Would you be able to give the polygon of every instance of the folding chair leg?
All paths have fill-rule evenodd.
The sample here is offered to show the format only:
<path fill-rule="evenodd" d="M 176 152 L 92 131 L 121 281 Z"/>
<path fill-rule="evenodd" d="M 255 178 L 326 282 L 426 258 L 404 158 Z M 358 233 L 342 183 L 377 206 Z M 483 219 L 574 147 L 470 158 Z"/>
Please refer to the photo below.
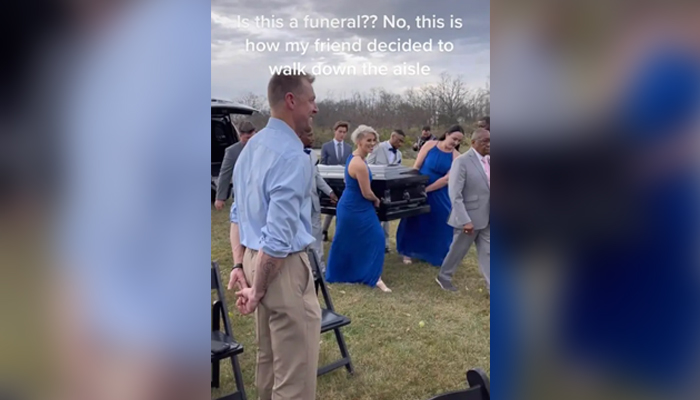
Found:
<path fill-rule="evenodd" d="M 234 376 L 237 391 L 240 393 L 240 400 L 247 400 L 244 385 L 241 369 L 238 360 L 236 356 L 231 357 L 232 368 Z"/>
<path fill-rule="evenodd" d="M 343 359 L 347 359 L 347 363 L 345 366 L 350 374 L 354 374 L 354 369 L 343 335 L 339 328 L 335 328 L 334 331 L 338 344 Z"/>
<path fill-rule="evenodd" d="M 211 386 L 215 388 L 219 388 L 220 382 L 219 383 L 220 375 L 220 366 L 219 361 L 215 361 L 213 362 L 212 363 L 212 377 Z"/>

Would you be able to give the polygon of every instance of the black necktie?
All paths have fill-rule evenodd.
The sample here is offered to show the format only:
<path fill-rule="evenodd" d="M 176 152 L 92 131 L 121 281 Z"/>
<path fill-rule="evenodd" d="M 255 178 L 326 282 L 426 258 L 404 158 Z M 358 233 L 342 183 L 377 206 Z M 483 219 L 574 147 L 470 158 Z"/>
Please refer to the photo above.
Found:
<path fill-rule="evenodd" d="M 393 147 L 392 146 L 389 150 L 396 155 L 397 153 L 397 149 Z"/>

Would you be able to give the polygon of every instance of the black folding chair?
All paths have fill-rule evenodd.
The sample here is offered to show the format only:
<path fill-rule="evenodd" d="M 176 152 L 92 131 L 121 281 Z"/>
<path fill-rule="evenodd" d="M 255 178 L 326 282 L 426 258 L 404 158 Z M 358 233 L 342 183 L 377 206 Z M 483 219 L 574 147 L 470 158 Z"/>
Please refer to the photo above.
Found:
<path fill-rule="evenodd" d="M 317 296 L 320 289 L 326 307 L 322 308 L 321 333 L 323 334 L 332 330 L 334 332 L 342 358 L 318 369 L 317 377 L 327 373 L 342 367 L 346 368 L 350 374 L 354 374 L 354 369 L 345 340 L 340 328 L 350 324 L 351 320 L 347 317 L 336 313 L 322 273 L 320 268 L 320 264 L 314 251 L 310 250 L 307 252 L 313 270 L 315 285 Z"/>
<path fill-rule="evenodd" d="M 485 372 L 479 369 L 475 369 L 467 371 L 467 381 L 469 388 L 465 390 L 450 392 L 432 398 L 429 400 L 490 400 L 490 384 L 489 379 L 486 375 Z"/>
<path fill-rule="evenodd" d="M 246 395 L 241 371 L 237 356 L 244 351 L 243 346 L 235 341 L 232 331 L 224 294 L 218 263 L 212 261 L 211 266 L 211 290 L 216 290 L 217 294 L 217 300 L 213 302 L 212 313 L 211 355 L 212 369 L 212 376 L 211 387 L 219 388 L 220 370 L 220 362 L 230 357 L 237 391 L 229 395 L 220 398 L 217 400 L 246 400 Z M 220 324 L 223 319 L 225 330 L 221 331 Z"/>

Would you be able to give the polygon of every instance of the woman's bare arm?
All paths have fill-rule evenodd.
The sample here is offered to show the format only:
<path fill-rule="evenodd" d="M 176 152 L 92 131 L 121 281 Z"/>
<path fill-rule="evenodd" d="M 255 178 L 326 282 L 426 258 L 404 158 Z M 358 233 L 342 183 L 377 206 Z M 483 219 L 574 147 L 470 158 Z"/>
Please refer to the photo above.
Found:
<path fill-rule="evenodd" d="M 414 163 L 413 168 L 416 169 L 420 169 L 422 165 L 429 150 L 433 148 L 437 143 L 437 141 L 433 140 L 426 142 L 420 150 Z"/>
<path fill-rule="evenodd" d="M 426 187 L 426 192 L 429 192 L 440 189 L 448 185 L 449 181 L 449 172 L 450 174 L 449 170 L 448 173 L 444 175 L 444 176 L 437 180 L 432 184 Z M 453 163 L 461 154 L 458 150 L 453 150 Z"/>
<path fill-rule="evenodd" d="M 373 202 L 378 200 L 378 199 L 371 189 L 371 185 L 369 175 L 366 164 L 358 158 L 352 158 L 349 168 L 349 175 L 357 180 L 363 196 L 366 199 Z"/>

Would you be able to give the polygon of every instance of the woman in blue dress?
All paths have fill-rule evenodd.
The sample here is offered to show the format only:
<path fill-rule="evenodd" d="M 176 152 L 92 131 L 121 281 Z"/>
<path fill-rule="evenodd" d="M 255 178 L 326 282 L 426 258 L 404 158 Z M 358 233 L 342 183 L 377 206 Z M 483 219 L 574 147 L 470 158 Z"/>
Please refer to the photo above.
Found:
<path fill-rule="evenodd" d="M 336 207 L 336 230 L 329 254 L 326 273 L 326 281 L 332 283 L 360 283 L 379 288 L 386 293 L 392 291 L 381 281 L 385 251 L 385 236 L 375 209 L 381 202 L 371 190 L 371 172 L 365 160 L 377 143 L 378 135 L 371 127 L 360 125 L 351 136 L 357 147 L 348 160 L 345 169 L 345 188 Z"/>
<path fill-rule="evenodd" d="M 410 264 L 413 258 L 429 263 L 439 268 L 449 250 L 452 240 L 454 229 L 447 224 L 451 208 L 451 203 L 448 191 L 448 176 L 453 160 L 461 154 L 457 149 L 464 136 L 464 130 L 458 125 L 454 125 L 438 140 L 427 142 L 421 149 L 413 167 L 429 177 L 426 189 L 430 212 L 401 220 L 397 232 L 397 251 L 404 256 L 404 264 Z"/>

